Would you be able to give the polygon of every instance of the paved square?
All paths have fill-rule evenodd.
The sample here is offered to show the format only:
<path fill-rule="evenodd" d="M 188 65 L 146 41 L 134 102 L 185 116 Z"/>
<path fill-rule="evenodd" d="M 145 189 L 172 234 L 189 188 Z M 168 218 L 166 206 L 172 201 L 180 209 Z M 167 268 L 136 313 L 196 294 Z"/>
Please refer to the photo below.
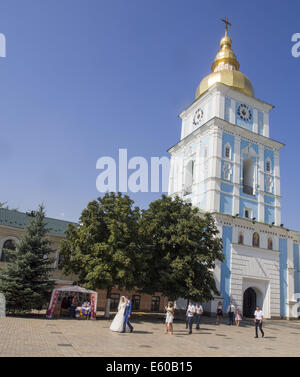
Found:
<path fill-rule="evenodd" d="M 242 327 L 228 326 L 225 322 L 217 327 L 213 318 L 203 317 L 200 331 L 194 330 L 193 335 L 188 335 L 183 322 L 174 322 L 174 335 L 164 334 L 163 318 L 157 319 L 147 316 L 136 317 L 132 322 L 136 331 L 131 334 L 120 334 L 111 332 L 109 328 L 111 321 L 100 319 L 96 321 L 61 319 L 48 320 L 41 318 L 17 318 L 11 317 L 0 320 L 0 355 L 9 357 L 38 356 L 55 356 L 59 357 L 70 356 L 78 357 L 90 356 L 94 357 L 109 356 L 171 356 L 175 357 L 188 356 L 300 356 L 300 321 L 280 321 L 270 320 L 264 322 L 265 338 L 254 339 L 254 325 L 249 321 L 243 321 Z"/>

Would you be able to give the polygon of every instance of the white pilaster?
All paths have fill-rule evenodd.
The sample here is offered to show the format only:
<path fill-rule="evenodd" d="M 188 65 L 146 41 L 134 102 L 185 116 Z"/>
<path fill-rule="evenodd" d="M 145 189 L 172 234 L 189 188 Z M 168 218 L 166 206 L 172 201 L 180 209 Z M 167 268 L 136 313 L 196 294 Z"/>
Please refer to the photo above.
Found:
<path fill-rule="evenodd" d="M 253 132 L 258 133 L 258 112 L 255 108 L 253 111 Z"/>
<path fill-rule="evenodd" d="M 168 194 L 171 195 L 172 195 L 174 191 L 174 158 L 175 157 L 171 156 L 170 161 L 170 170 L 169 177 Z"/>
<path fill-rule="evenodd" d="M 280 196 L 280 172 L 279 157 L 279 153 L 280 152 L 276 151 L 274 153 L 274 194 Z"/>
<path fill-rule="evenodd" d="M 230 110 L 229 115 L 230 123 L 235 124 L 235 111 L 236 101 L 232 99 L 231 102 Z"/>
<path fill-rule="evenodd" d="M 219 199 L 220 201 L 219 188 L 219 182 L 214 178 L 218 177 L 217 173 L 217 169 L 220 171 L 219 167 L 220 161 L 219 157 L 222 152 L 222 134 L 221 130 L 217 127 L 213 127 L 210 132 L 209 149 L 210 153 L 209 154 L 209 163 L 208 170 L 210 179 L 208 183 L 209 184 L 208 189 L 209 189 L 208 196 L 208 211 L 220 211 Z"/>
<path fill-rule="evenodd" d="M 274 194 L 276 195 L 275 200 L 275 221 L 276 225 L 280 225 L 281 223 L 281 209 L 280 190 L 280 165 L 279 163 L 280 155 L 279 151 L 275 151 L 274 154 Z"/>
<path fill-rule="evenodd" d="M 200 196 L 200 191 L 201 185 L 200 187 L 201 177 L 201 139 L 202 138 L 198 137 L 196 139 L 196 146 L 195 165 L 195 172 L 194 183 L 195 181 L 194 189 L 194 193 L 193 204 L 196 205 L 198 204 Z"/>
<path fill-rule="evenodd" d="M 259 150 L 258 171 L 258 199 L 258 221 L 263 222 L 264 222 L 265 218 L 264 203 L 264 149 L 262 145 L 259 145 Z"/>
<path fill-rule="evenodd" d="M 240 168 L 241 170 L 240 161 L 240 153 L 241 137 L 239 136 L 235 136 L 234 151 L 234 160 L 233 158 L 234 163 L 233 184 L 234 182 L 233 195 L 233 215 L 240 214 L 240 202 L 239 198 L 240 194 Z"/>
<path fill-rule="evenodd" d="M 269 114 L 268 112 L 264 112 L 264 136 L 269 137 Z"/>

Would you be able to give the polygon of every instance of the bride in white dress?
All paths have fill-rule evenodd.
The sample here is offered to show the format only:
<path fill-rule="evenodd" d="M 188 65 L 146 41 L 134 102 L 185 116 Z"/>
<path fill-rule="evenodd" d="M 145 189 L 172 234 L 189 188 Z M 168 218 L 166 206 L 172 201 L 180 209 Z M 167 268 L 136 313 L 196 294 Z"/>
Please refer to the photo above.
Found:
<path fill-rule="evenodd" d="M 122 296 L 118 307 L 118 311 L 113 320 L 110 327 L 110 330 L 117 332 L 122 332 L 123 330 L 124 318 L 124 314 L 127 303 L 126 297 Z"/>

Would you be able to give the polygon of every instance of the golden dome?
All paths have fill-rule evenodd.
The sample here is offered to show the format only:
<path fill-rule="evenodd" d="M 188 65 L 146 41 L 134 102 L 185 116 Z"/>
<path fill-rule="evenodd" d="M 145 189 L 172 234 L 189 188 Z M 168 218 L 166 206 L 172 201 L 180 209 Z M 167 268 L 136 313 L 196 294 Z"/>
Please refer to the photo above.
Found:
<path fill-rule="evenodd" d="M 252 85 L 250 81 L 243 73 L 239 72 L 239 63 L 231 47 L 232 43 L 231 38 L 227 34 L 227 29 L 225 35 L 220 42 L 220 49 L 218 53 L 215 58 L 214 62 L 211 67 L 212 73 L 205 77 L 201 82 L 197 89 L 196 94 L 196 99 L 197 99 L 212 86 L 216 83 L 221 83 L 228 86 L 232 87 L 250 96 L 254 96 L 254 91 Z"/>

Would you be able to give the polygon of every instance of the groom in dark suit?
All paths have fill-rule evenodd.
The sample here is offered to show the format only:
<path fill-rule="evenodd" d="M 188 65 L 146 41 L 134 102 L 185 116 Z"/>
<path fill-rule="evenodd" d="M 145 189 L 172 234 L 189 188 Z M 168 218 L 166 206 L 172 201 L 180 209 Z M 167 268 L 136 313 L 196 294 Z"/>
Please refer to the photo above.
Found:
<path fill-rule="evenodd" d="M 130 296 L 126 296 L 127 302 L 126 308 L 125 309 L 124 316 L 123 333 L 126 331 L 126 326 L 127 324 L 131 332 L 133 331 L 133 327 L 130 322 L 129 320 L 131 316 L 132 310 L 132 301 Z"/>

